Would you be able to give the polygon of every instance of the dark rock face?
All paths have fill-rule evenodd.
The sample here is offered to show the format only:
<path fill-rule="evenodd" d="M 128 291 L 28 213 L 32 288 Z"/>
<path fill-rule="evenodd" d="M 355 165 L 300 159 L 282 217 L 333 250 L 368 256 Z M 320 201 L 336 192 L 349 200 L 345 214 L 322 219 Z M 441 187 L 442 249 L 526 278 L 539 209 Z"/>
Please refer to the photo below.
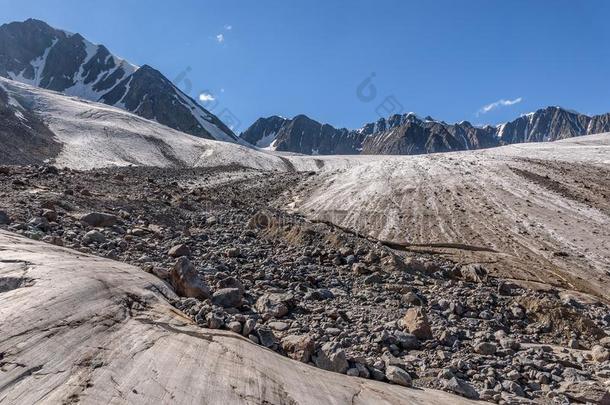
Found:
<path fill-rule="evenodd" d="M 285 124 L 290 120 L 277 116 L 272 116 L 267 118 L 260 118 L 245 131 L 241 134 L 241 138 L 253 145 L 262 148 L 268 148 L 276 138 L 276 136 L 284 124 Z"/>
<path fill-rule="evenodd" d="M 292 152 L 297 150 L 301 153 L 326 155 L 337 154 L 357 154 L 365 135 L 361 134 L 356 131 L 349 131 L 346 129 L 337 129 L 327 124 L 322 124 L 309 118 L 304 115 L 300 115 L 285 123 L 277 134 L 275 145 L 276 150 Z"/>
<path fill-rule="evenodd" d="M 24 78 L 31 80 L 35 78 L 34 67 L 28 62 L 36 59 L 46 51 L 52 44 L 55 39 L 61 38 L 65 38 L 66 34 L 50 27 L 46 24 L 40 21 L 30 19 L 22 23 L 11 23 L 0 26 L 0 76 L 9 77 L 9 72 L 22 72 Z"/>
<path fill-rule="evenodd" d="M 164 125 L 199 137 L 234 142 L 238 141 L 232 131 L 218 119 L 181 91 L 159 72 L 148 66 L 137 67 L 111 54 L 105 46 L 90 43 L 79 34 L 71 34 L 51 27 L 41 21 L 31 19 L 24 22 L 16 22 L 0 26 L 0 76 L 32 85 L 61 92 L 74 96 L 119 107 L 148 119 L 152 119 Z"/>
<path fill-rule="evenodd" d="M 200 121 L 205 120 L 211 126 L 215 126 L 218 131 L 224 133 L 227 138 L 232 134 L 231 130 L 227 127 L 216 117 L 202 108 L 193 100 L 181 92 L 166 78 L 158 71 L 145 64 L 132 75 L 121 82 L 110 92 L 102 97 L 102 101 L 108 104 L 115 104 L 121 102 L 127 110 L 148 119 L 152 119 L 167 126 L 189 134 L 209 139 L 219 139 L 212 131 L 203 127 Z"/>
<path fill-rule="evenodd" d="M 366 135 L 360 131 L 352 131 L 345 129 L 337 129 L 327 124 L 322 124 L 304 115 L 299 115 L 290 120 L 275 116 L 259 119 L 241 135 L 242 139 L 256 146 L 265 148 L 270 147 L 275 150 L 313 155 L 358 154 Z"/>
<path fill-rule="evenodd" d="M 243 139 L 255 145 L 263 139 L 266 147 L 271 145 L 274 150 L 308 154 L 373 154 L 410 155 L 489 148 L 516 143 L 553 141 L 572 137 L 606 132 L 610 132 L 610 113 L 591 117 L 556 107 L 549 107 L 518 118 L 511 122 L 497 126 L 476 127 L 466 121 L 450 124 L 427 117 L 422 120 L 414 114 L 395 115 L 366 124 L 359 130 L 336 129 L 327 124 L 321 124 L 303 115 L 298 116 L 291 120 L 278 117 L 258 119 L 255 124 L 242 134 Z"/>
<path fill-rule="evenodd" d="M 42 121 L 25 109 L 21 109 L 15 105 L 15 99 L 12 105 L 8 94 L 0 85 L 0 161 L 4 164 L 40 164 L 46 159 L 52 158 L 58 155 L 62 146 L 54 140 L 54 135 Z"/>
<path fill-rule="evenodd" d="M 587 129 L 587 134 L 595 134 L 602 133 L 610 131 L 610 113 L 605 114 L 593 116 L 589 122 Z"/>
<path fill-rule="evenodd" d="M 503 143 L 507 144 L 529 142 L 553 141 L 587 134 L 588 125 L 591 118 L 585 115 L 580 114 L 562 109 L 558 107 L 549 107 L 521 117 L 500 127 L 499 132 L 499 136 Z"/>

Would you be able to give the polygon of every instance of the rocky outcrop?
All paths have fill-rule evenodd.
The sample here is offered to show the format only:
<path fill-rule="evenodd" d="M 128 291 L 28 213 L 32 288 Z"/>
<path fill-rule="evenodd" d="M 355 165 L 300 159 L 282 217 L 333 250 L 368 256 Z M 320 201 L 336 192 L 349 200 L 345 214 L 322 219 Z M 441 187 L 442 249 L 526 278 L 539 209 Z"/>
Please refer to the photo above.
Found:
<path fill-rule="evenodd" d="M 557 107 L 548 107 L 496 127 L 492 126 L 477 127 L 466 121 L 451 124 L 428 117 L 422 119 L 412 113 L 391 116 L 365 125 L 358 130 L 336 129 L 327 124 L 321 124 L 303 115 L 298 116 L 291 120 L 274 117 L 260 119 L 251 127 L 241 135 L 243 139 L 258 146 L 268 147 L 275 150 L 314 155 L 349 154 L 413 155 L 490 148 L 513 143 L 552 141 L 590 134 L 610 132 L 610 114 L 600 115 L 591 117 Z"/>
<path fill-rule="evenodd" d="M 498 132 L 498 136 L 504 144 L 551 141 L 579 136 L 587 134 L 588 124 L 591 118 L 587 116 L 571 111 L 566 110 L 559 107 L 548 107 L 526 115 L 525 115 L 501 126 Z"/>
<path fill-rule="evenodd" d="M 401 403 L 435 404 L 442 403 L 467 404 L 468 400 L 435 390 L 411 389 L 369 380 L 363 380 L 321 370 L 270 352 L 231 332 L 199 328 L 166 301 L 177 298 L 164 282 L 136 268 L 119 262 L 101 259 L 0 232 L 0 291 L 3 309 L 0 325 L 2 340 L 0 344 L 0 396 L 8 403 L 31 404 L 35 403 L 116 402 L 135 404 L 200 402 L 202 398 L 213 403 L 249 404 L 256 403 L 285 404 L 356 403 L 396 404 Z"/>
<path fill-rule="evenodd" d="M 232 131 L 216 117 L 179 89 L 158 71 L 147 65 L 139 67 L 111 54 L 106 47 L 89 42 L 79 34 L 73 34 L 51 27 L 43 21 L 30 19 L 23 22 L 14 22 L 0 26 L 0 76 L 28 84 L 119 107 L 177 130 L 203 138 L 234 142 L 238 141 Z"/>
<path fill-rule="evenodd" d="M 357 131 L 350 131 L 346 129 L 337 129 L 327 124 L 322 124 L 304 115 L 299 115 L 291 119 L 286 119 L 275 116 L 258 120 L 241 135 L 242 139 L 256 146 L 280 151 L 301 153 L 311 155 L 356 154 L 360 152 L 362 142 L 366 135 Z"/>
<path fill-rule="evenodd" d="M 61 149 L 61 144 L 54 139 L 54 135 L 44 123 L 36 116 L 21 106 L 17 100 L 12 98 L 0 84 L 0 161 L 4 164 L 39 164 L 58 155 Z"/>
<path fill-rule="evenodd" d="M 277 135 L 280 130 L 288 120 L 278 116 L 273 116 L 265 118 L 260 118 L 239 136 L 244 140 L 253 145 L 260 148 L 274 148 Z"/>
<path fill-rule="evenodd" d="M 209 298 L 211 294 L 209 288 L 201 278 L 200 278 L 196 269 L 186 257 L 181 257 L 176 262 L 169 275 L 171 284 L 178 295 L 183 297 L 198 298 L 204 299 Z"/>

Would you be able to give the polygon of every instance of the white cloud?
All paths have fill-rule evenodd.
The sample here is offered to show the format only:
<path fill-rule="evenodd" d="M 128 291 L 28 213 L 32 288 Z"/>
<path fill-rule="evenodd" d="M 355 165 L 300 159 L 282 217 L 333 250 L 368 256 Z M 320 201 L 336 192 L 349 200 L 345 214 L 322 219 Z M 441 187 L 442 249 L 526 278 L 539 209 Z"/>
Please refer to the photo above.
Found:
<path fill-rule="evenodd" d="M 226 25 L 224 26 L 225 30 L 229 31 L 232 30 L 233 26 L 231 25 Z"/>
<path fill-rule="evenodd" d="M 214 101 L 215 99 L 215 98 L 212 94 L 203 92 L 199 95 L 199 99 L 201 102 L 205 102 Z"/>
<path fill-rule="evenodd" d="M 523 101 L 523 97 L 518 97 L 517 99 L 511 100 L 502 99 L 486 105 L 481 108 L 477 113 L 477 115 L 484 114 L 485 114 L 499 108 L 507 106 L 511 106 L 519 103 Z"/>
<path fill-rule="evenodd" d="M 223 34 L 219 34 L 217 35 L 216 36 L 216 41 L 220 43 L 223 43 L 225 38 Z"/>

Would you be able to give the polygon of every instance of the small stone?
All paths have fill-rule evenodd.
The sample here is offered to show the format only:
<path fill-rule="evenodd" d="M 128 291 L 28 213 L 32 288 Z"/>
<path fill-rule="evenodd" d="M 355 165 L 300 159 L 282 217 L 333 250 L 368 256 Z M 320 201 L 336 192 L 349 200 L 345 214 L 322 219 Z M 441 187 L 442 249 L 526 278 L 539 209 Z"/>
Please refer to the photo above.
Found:
<path fill-rule="evenodd" d="M 232 331 L 233 332 L 238 333 L 238 334 L 242 332 L 242 327 L 241 323 L 236 321 L 232 321 L 227 325 L 228 329 Z"/>
<path fill-rule="evenodd" d="M 106 242 L 106 237 L 100 232 L 96 230 L 94 230 L 87 232 L 84 236 L 81 242 L 85 245 L 88 245 L 94 243 L 101 244 Z"/>
<path fill-rule="evenodd" d="M 396 384 L 408 387 L 412 387 L 412 379 L 408 372 L 398 367 L 394 366 L 388 366 L 386 369 L 385 375 L 388 380 Z"/>
<path fill-rule="evenodd" d="M 241 251 L 239 248 L 235 247 L 234 248 L 230 248 L 226 250 L 226 256 L 230 258 L 236 258 L 240 256 L 241 255 Z"/>
<path fill-rule="evenodd" d="M 360 373 L 358 369 L 356 368 L 349 368 L 346 373 L 348 376 L 355 377 L 359 377 L 360 375 Z"/>
<path fill-rule="evenodd" d="M 314 343 L 313 339 L 309 336 L 289 335 L 282 339 L 282 348 L 287 354 L 292 359 L 306 363 L 310 361 L 311 357 L 314 352 Z"/>
<path fill-rule="evenodd" d="M 579 403 L 596 404 L 601 404 L 605 405 L 610 404 L 610 391 L 599 383 L 595 381 L 585 381 L 581 382 L 570 382 L 562 383 L 558 391 L 570 399 Z"/>
<path fill-rule="evenodd" d="M 245 323 L 243 328 L 242 335 L 247 337 L 248 336 L 255 330 L 256 325 L 256 321 L 253 319 L 247 319 Z"/>
<path fill-rule="evenodd" d="M 168 251 L 168 255 L 171 257 L 176 258 L 184 256 L 190 256 L 191 252 L 188 246 L 184 244 L 180 244 L 175 246 L 174 246 Z"/>
<path fill-rule="evenodd" d="M 118 218 L 114 215 L 102 213 L 93 212 L 84 215 L 80 217 L 80 221 L 81 221 L 93 227 L 110 227 L 118 223 Z"/>
<path fill-rule="evenodd" d="M 418 338 L 414 335 L 400 331 L 395 331 L 394 336 L 397 340 L 400 347 L 405 350 L 415 350 L 419 349 L 421 345 Z"/>
<path fill-rule="evenodd" d="M 506 380 L 502 382 L 502 388 L 506 391 L 521 397 L 525 396 L 525 393 L 522 387 L 517 383 L 514 381 Z"/>
<path fill-rule="evenodd" d="M 216 305 L 221 306 L 225 308 L 233 308 L 240 307 L 242 303 L 243 293 L 240 289 L 236 288 L 223 288 L 218 290 L 213 294 L 212 298 L 212 302 Z"/>
<path fill-rule="evenodd" d="M 419 308 L 409 308 L 406 314 L 402 319 L 402 323 L 407 330 L 412 334 L 416 336 L 419 340 L 425 340 L 432 339 L 433 337 L 430 325 L 426 314 L 423 309 L 418 307 Z"/>
<path fill-rule="evenodd" d="M 495 354 L 497 350 L 497 346 L 493 343 L 489 342 L 481 342 L 477 344 L 476 344 L 474 348 L 475 352 L 482 355 L 491 355 Z"/>
<path fill-rule="evenodd" d="M 610 351 L 602 346 L 600 345 L 594 345 L 591 350 L 591 354 L 594 360 L 599 363 L 602 363 L 610 359 Z"/>
<path fill-rule="evenodd" d="M 444 382 L 443 387 L 447 390 L 470 399 L 478 399 L 479 395 L 475 388 L 466 382 L 456 377 L 454 377 Z"/>
<path fill-rule="evenodd" d="M 285 322 L 275 321 L 273 322 L 269 322 L 267 325 L 272 329 L 278 331 L 283 331 L 287 330 L 290 326 L 289 324 Z"/>
<path fill-rule="evenodd" d="M 187 297 L 191 297 L 203 299 L 210 298 L 210 289 L 200 277 L 198 273 L 194 267 L 186 257 L 180 257 L 170 272 L 170 281 L 176 293 L 180 296 Z"/>
<path fill-rule="evenodd" d="M 256 310 L 266 319 L 273 317 L 278 318 L 278 319 L 284 316 L 288 313 L 289 309 L 285 301 L 285 295 L 278 293 L 267 293 L 259 297 L 255 304 Z"/>
<path fill-rule="evenodd" d="M 10 225 L 12 221 L 6 212 L 0 210 L 0 225 Z"/>
<path fill-rule="evenodd" d="M 50 209 L 46 209 L 44 210 L 43 211 L 42 216 L 46 218 L 47 220 L 51 222 L 55 222 L 58 218 L 58 215 L 56 211 Z"/>
<path fill-rule="evenodd" d="M 348 370 L 349 366 L 345 352 L 337 347 L 335 343 L 329 342 L 323 345 L 313 358 L 313 360 L 317 367 L 330 371 L 337 372 L 343 374 Z"/>
<path fill-rule="evenodd" d="M 258 338 L 261 345 L 266 347 L 268 348 L 272 348 L 275 344 L 276 346 L 276 340 L 274 335 L 270 328 L 269 328 L 265 326 L 261 326 L 256 329 L 256 333 Z"/>

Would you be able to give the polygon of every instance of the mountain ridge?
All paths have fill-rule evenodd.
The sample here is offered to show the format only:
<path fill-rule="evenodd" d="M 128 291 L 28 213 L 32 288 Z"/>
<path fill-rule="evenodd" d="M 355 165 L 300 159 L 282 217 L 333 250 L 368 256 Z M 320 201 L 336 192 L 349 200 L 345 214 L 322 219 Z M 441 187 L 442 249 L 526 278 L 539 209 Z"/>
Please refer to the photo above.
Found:
<path fill-rule="evenodd" d="M 262 138 L 267 149 L 313 155 L 348 154 L 419 154 L 488 148 L 517 143 L 553 141 L 578 136 L 610 132 L 610 113 L 590 116 L 555 106 L 549 106 L 519 117 L 512 121 L 495 126 L 475 126 L 467 121 L 452 124 L 429 117 L 421 118 L 414 113 L 398 114 L 365 124 L 361 128 L 353 130 L 342 128 L 338 129 L 328 124 L 322 124 L 302 114 L 290 119 L 274 116 L 266 118 L 260 118 L 239 137 L 259 148 Z M 329 139 L 322 138 L 325 134 Z"/>
<path fill-rule="evenodd" d="M 0 26 L 0 76 L 27 84 L 118 107 L 182 132 L 204 138 L 239 143 L 239 139 L 224 123 L 175 86 L 161 73 L 148 65 L 136 66 L 114 55 L 103 45 L 94 44 L 78 33 L 73 34 L 53 27 L 40 20 L 30 19 L 23 22 L 12 22 Z"/>

